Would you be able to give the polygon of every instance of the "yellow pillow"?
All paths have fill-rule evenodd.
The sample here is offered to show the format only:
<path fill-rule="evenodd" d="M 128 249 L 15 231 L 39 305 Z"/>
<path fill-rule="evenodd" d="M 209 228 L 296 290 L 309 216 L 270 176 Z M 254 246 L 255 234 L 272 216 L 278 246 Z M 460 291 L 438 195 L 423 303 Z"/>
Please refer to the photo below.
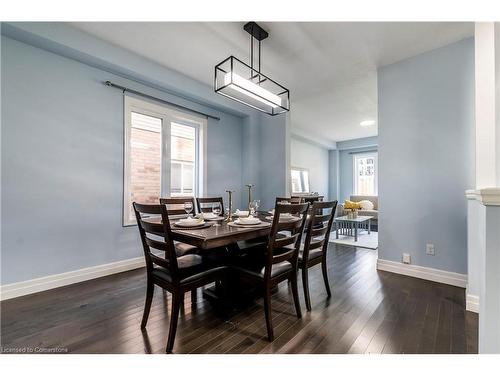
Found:
<path fill-rule="evenodd" d="M 344 203 L 344 209 L 361 209 L 361 204 L 359 202 L 355 202 L 348 200 L 347 199 Z"/>

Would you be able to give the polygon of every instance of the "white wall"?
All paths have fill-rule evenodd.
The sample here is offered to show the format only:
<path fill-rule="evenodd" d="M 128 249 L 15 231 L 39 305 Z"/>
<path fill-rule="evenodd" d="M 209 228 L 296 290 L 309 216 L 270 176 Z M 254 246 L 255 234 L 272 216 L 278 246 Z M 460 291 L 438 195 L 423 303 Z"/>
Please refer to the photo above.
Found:
<path fill-rule="evenodd" d="M 474 40 L 470 38 L 379 69 L 378 73 L 379 127 L 379 258 L 400 262 L 403 251 L 411 254 L 413 264 L 463 274 L 467 273 L 467 208 L 463 191 L 474 186 Z M 425 254 L 426 243 L 435 244 L 435 256 Z"/>
<path fill-rule="evenodd" d="M 309 170 L 310 190 L 312 192 L 317 192 L 324 196 L 325 200 L 329 199 L 329 151 L 325 148 L 302 139 L 292 136 L 290 149 L 291 159 L 291 167 L 297 167 L 307 169 Z"/>

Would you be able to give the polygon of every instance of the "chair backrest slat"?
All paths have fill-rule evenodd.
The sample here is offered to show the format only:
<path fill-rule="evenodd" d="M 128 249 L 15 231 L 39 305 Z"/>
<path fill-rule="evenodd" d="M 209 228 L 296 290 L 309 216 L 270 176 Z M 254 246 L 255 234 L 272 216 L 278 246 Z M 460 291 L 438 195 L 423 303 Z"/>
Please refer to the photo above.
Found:
<path fill-rule="evenodd" d="M 149 221 L 145 221 L 149 219 L 145 218 L 142 222 L 142 227 L 146 233 L 148 233 L 163 236 L 164 228 L 163 229 L 163 224 Z"/>
<path fill-rule="evenodd" d="M 295 250 L 294 248 L 293 248 L 288 251 L 274 255 L 272 259 L 272 263 L 274 264 L 278 263 L 291 259 Z"/>
<path fill-rule="evenodd" d="M 196 198 L 197 208 L 200 213 L 212 212 L 212 207 L 214 203 L 219 203 L 221 207 L 221 213 L 224 214 L 224 209 L 223 198 L 221 197 L 209 197 L 205 198 Z"/>
<path fill-rule="evenodd" d="M 273 246 L 274 248 L 278 248 L 287 246 L 291 244 L 294 244 L 297 239 L 297 238 L 299 235 L 299 233 L 295 233 L 295 234 L 282 238 L 278 238 L 274 240 Z"/>
<path fill-rule="evenodd" d="M 196 211 L 195 198 L 190 196 L 185 197 L 161 198 L 159 198 L 159 203 L 166 206 L 167 210 L 169 216 L 180 215 L 188 215 L 184 209 L 184 205 L 187 201 L 192 203 L 192 209 L 191 214 L 195 214 Z"/>
<path fill-rule="evenodd" d="M 163 251 L 168 251 L 168 246 L 165 242 L 159 241 L 146 237 L 146 242 L 149 247 L 152 248 Z"/>
<path fill-rule="evenodd" d="M 324 254 L 326 255 L 329 237 L 333 222 L 337 205 L 337 201 L 325 202 L 327 201 L 316 201 L 311 206 L 309 214 L 309 219 L 306 230 L 306 237 L 304 243 L 304 248 L 302 257 L 304 262 L 307 263 L 310 250 L 322 248 Z M 325 214 L 325 210 L 329 210 L 329 212 Z"/>
<path fill-rule="evenodd" d="M 164 268 L 169 269 L 170 267 L 170 262 L 167 260 L 156 255 L 151 253 L 150 255 L 152 263 L 153 263 Z"/>
<path fill-rule="evenodd" d="M 327 226 L 325 226 L 318 228 L 314 228 L 314 225 L 313 228 L 311 230 L 311 234 L 312 238 L 322 236 L 326 233 L 328 229 Z"/>

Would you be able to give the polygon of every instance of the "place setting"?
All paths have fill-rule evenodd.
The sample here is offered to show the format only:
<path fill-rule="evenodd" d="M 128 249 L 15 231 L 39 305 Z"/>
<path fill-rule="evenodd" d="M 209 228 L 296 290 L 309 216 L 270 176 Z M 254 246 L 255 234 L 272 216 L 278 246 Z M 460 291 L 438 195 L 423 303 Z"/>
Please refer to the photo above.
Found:
<path fill-rule="evenodd" d="M 174 227 L 186 229 L 201 229 L 210 227 L 215 224 L 209 220 L 216 220 L 219 216 L 213 212 L 211 213 L 199 214 L 193 217 L 191 214 L 194 208 L 192 202 L 184 202 L 184 209 L 187 214 L 186 218 L 179 219 L 179 220 L 173 223 Z M 207 215 L 210 214 L 210 216 Z"/>
<path fill-rule="evenodd" d="M 268 227 L 271 225 L 269 222 L 263 221 L 257 217 L 257 211 L 260 204 L 260 200 L 254 200 L 249 203 L 249 210 L 241 210 L 237 209 L 233 214 L 233 216 L 238 217 L 233 221 L 227 224 L 232 227 L 255 228 L 263 228 Z"/>
<path fill-rule="evenodd" d="M 300 220 L 300 217 L 295 216 L 289 213 L 281 213 L 279 218 L 279 222 L 291 222 L 295 221 Z M 274 209 L 270 210 L 267 212 L 271 215 L 268 216 L 265 216 L 265 219 L 271 221 L 271 223 L 274 219 Z"/>

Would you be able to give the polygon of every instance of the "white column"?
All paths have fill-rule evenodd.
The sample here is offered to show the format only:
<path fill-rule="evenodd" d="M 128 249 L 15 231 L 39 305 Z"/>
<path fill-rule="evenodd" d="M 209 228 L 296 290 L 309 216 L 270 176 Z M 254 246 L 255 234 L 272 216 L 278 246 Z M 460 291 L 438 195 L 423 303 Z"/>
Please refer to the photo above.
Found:
<path fill-rule="evenodd" d="M 496 77 L 495 71 L 498 66 L 498 61 L 496 61 L 495 44 L 495 23 L 476 23 L 475 30 L 475 84 L 476 140 L 476 188 L 479 189 L 493 187 L 497 185 L 497 174 L 498 170 L 497 161 L 497 149 L 500 145 L 497 145 L 496 126 L 496 81 L 499 81 Z"/>
<path fill-rule="evenodd" d="M 467 310 L 479 312 L 479 353 L 500 353 L 500 111 L 500 93 L 499 89 L 500 67 L 500 24 L 490 23 L 476 23 L 475 30 L 475 128 L 476 142 L 475 146 L 476 158 L 475 167 L 476 187 L 466 192 L 468 200 L 468 267 Z"/>

